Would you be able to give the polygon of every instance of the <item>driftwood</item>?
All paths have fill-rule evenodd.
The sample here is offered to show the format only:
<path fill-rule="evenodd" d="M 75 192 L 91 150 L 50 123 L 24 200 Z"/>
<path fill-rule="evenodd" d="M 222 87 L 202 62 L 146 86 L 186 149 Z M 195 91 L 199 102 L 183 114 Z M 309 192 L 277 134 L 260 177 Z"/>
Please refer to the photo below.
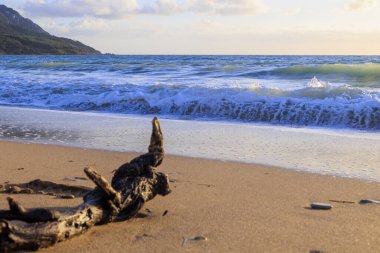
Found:
<path fill-rule="evenodd" d="M 152 199 L 158 194 L 164 196 L 171 192 L 167 175 L 154 169 L 161 164 L 164 157 L 163 138 L 158 120 L 154 117 L 153 128 L 148 153 L 135 158 L 128 163 L 124 164 L 117 169 L 110 183 L 103 177 L 90 167 L 85 168 L 84 171 L 88 178 L 96 184 L 95 188 L 87 192 L 83 197 L 83 203 L 67 212 L 63 212 L 42 208 L 26 209 L 12 198 L 8 197 L 9 210 L 0 210 L 0 252 L 19 250 L 37 250 L 71 238 L 72 237 L 83 233 L 95 225 L 126 220 L 134 216 L 142 207 L 144 203 Z M 33 181 L 28 184 L 10 185 L 0 190 L 9 193 L 24 193 L 45 194 L 38 187 L 40 183 Z M 74 189 L 79 195 L 87 189 Z M 27 222 L 22 225 L 11 220 Z M 58 185 L 51 183 L 50 188 Z M 38 186 L 33 187 L 33 183 Z"/>

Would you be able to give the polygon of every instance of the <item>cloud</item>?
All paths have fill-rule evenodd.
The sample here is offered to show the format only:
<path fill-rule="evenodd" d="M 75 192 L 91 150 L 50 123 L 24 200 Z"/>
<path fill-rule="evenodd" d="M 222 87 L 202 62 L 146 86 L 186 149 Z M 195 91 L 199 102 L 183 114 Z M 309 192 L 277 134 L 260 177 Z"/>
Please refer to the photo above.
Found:
<path fill-rule="evenodd" d="M 43 28 L 53 34 L 57 34 L 61 36 L 65 36 L 70 35 L 68 36 L 83 35 L 93 35 L 101 31 L 105 26 L 105 21 L 100 19 L 89 18 L 85 18 L 80 20 L 64 24 L 60 23 L 52 22 L 47 23 L 42 25 Z"/>
<path fill-rule="evenodd" d="M 147 1 L 139 0 L 28 0 L 23 7 L 24 11 L 34 16 L 57 17 L 77 17 L 90 16 L 99 18 L 118 19 L 124 18 L 131 15 L 141 14 L 162 15 L 172 15 L 182 13 L 198 13 L 228 15 L 253 15 L 265 11 L 268 7 L 260 0 L 151 0 Z"/>
<path fill-rule="evenodd" d="M 369 9 L 377 6 L 377 0 L 349 0 L 345 7 L 347 11 L 359 11 Z"/>
<path fill-rule="evenodd" d="M 301 12 L 301 8 L 299 7 L 295 7 L 297 8 L 288 8 L 281 11 L 282 14 L 286 16 L 294 16 L 300 13 Z"/>
<path fill-rule="evenodd" d="M 244 15 L 254 14 L 265 11 L 268 7 L 260 0 L 188 0 L 188 11 L 206 13 L 212 13 L 226 15 Z"/>
<path fill-rule="evenodd" d="M 111 18 L 116 19 L 124 17 L 126 15 L 136 12 L 139 6 L 137 0 L 29 0 L 24 6 L 23 10 L 28 13 L 34 16 L 57 17 L 74 17 L 91 16 L 101 18 Z"/>
<path fill-rule="evenodd" d="M 137 11 L 138 13 L 153 14 L 166 15 L 170 15 L 182 12 L 184 10 L 182 6 L 176 1 L 178 0 L 158 0 L 156 1 L 152 1 L 148 4 L 143 4 L 139 10 Z"/>

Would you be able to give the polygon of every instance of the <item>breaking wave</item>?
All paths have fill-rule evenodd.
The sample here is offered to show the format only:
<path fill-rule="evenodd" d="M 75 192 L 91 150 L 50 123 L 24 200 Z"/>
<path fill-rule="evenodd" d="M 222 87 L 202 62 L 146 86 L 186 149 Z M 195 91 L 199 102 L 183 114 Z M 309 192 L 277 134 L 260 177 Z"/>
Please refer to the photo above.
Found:
<path fill-rule="evenodd" d="M 266 88 L 256 84 L 245 88 L 216 88 L 160 85 L 142 86 L 129 85 L 112 89 L 99 90 L 95 92 L 91 88 L 83 89 L 78 86 L 76 90 L 71 86 L 59 90 L 47 87 L 43 90 L 35 91 L 35 96 L 31 97 L 28 90 L 20 89 L 16 91 L 10 97 L 3 92 L 0 93 L 0 103 L 23 106 L 23 105 L 55 109 L 82 111 L 97 111 L 133 114 L 157 114 L 190 119 L 203 119 L 236 120 L 246 122 L 260 122 L 276 124 L 307 126 L 333 126 L 372 130 L 380 130 L 380 98 L 378 93 L 367 93 L 360 89 L 344 86 L 333 87 L 326 83 L 322 83 L 314 77 L 306 87 L 293 90 L 274 88 Z"/>
<path fill-rule="evenodd" d="M 132 114 L 157 114 L 176 118 L 222 120 L 246 122 L 261 122 L 275 124 L 301 126 L 344 127 L 380 131 L 380 57 L 375 56 L 145 56 L 5 56 L 0 58 L 0 104 L 5 105 L 80 111 L 96 111 Z"/>

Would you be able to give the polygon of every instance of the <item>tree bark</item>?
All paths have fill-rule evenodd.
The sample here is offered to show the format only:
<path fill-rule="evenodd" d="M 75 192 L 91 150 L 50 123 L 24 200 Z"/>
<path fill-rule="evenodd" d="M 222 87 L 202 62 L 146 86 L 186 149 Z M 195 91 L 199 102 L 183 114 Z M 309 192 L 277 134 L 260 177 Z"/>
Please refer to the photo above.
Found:
<path fill-rule="evenodd" d="M 163 137 L 158 119 L 154 117 L 152 124 L 153 128 L 148 153 L 135 158 L 128 163 L 121 165 L 116 171 L 110 183 L 91 167 L 85 168 L 84 171 L 88 178 L 95 183 L 96 187 L 88 191 L 84 188 L 67 189 L 83 195 L 83 203 L 63 213 L 43 208 L 26 209 L 12 198 L 8 197 L 9 210 L 0 210 L 0 252 L 5 252 L 17 250 L 36 250 L 53 245 L 58 242 L 66 240 L 85 232 L 94 225 L 105 224 L 110 222 L 126 220 L 134 216 L 146 202 L 152 199 L 158 194 L 165 196 L 171 192 L 167 175 L 156 170 L 164 158 Z M 41 189 L 36 186 L 30 187 L 33 181 L 28 184 L 13 185 L 4 188 L 1 192 L 10 193 L 41 193 Z M 27 222 L 23 227 L 12 220 L 17 220 Z M 41 181 L 54 188 L 57 184 Z"/>

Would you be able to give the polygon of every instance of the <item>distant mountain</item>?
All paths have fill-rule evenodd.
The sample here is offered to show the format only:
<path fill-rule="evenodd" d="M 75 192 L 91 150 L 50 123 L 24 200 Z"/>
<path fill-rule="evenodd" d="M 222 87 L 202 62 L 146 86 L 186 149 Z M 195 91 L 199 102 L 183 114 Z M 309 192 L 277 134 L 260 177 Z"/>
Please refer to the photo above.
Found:
<path fill-rule="evenodd" d="M 0 54 L 57 54 L 61 55 L 66 54 L 70 54 L 74 55 L 81 54 L 100 54 L 100 52 L 90 47 L 85 45 L 80 42 L 65 38 L 57 37 L 51 35 L 29 19 L 23 17 L 16 11 L 4 5 L 0 5 Z"/>

